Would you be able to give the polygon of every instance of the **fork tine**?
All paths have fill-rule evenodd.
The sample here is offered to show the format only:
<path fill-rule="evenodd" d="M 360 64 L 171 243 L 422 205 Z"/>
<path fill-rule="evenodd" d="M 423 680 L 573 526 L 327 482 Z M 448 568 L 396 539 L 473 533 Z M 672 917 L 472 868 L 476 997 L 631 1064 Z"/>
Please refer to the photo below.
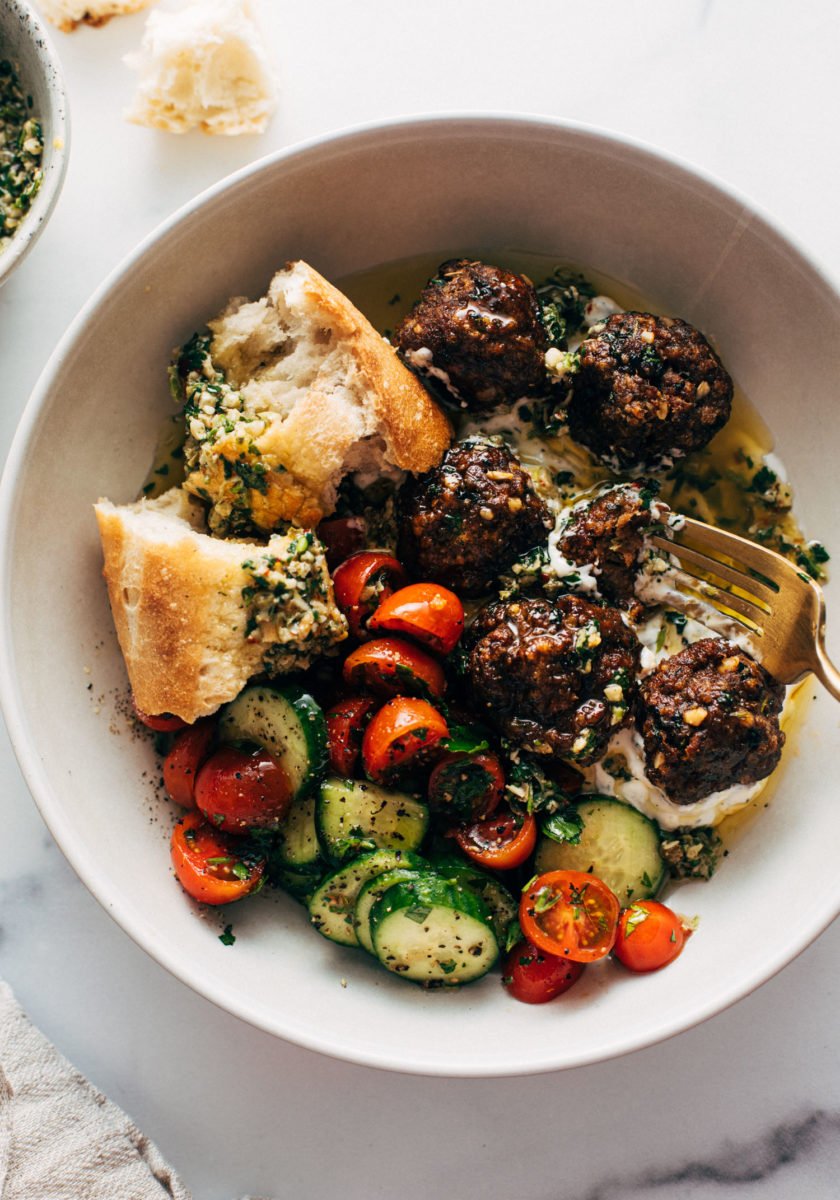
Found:
<path fill-rule="evenodd" d="M 723 615 L 738 622 L 756 636 L 763 636 L 764 631 L 761 620 L 766 614 L 748 601 L 724 589 L 719 588 L 701 579 L 683 572 L 684 577 L 693 583 L 701 585 L 698 589 L 689 589 L 689 593 L 697 599 L 713 607 Z"/>
<path fill-rule="evenodd" d="M 746 600 L 764 616 L 772 612 L 768 599 L 775 594 L 765 585 L 721 562 L 680 543 L 657 536 L 651 539 L 658 548 L 668 552 L 676 557 L 687 574 L 697 577 L 695 572 L 687 569 L 686 564 L 697 567 L 722 581 L 727 582 L 747 593 L 742 599 Z"/>
<path fill-rule="evenodd" d="M 766 574 L 768 567 L 768 554 L 772 563 L 776 558 L 783 567 L 790 566 L 785 559 L 739 535 L 722 530 L 690 517 L 684 517 L 684 522 L 678 534 L 689 538 L 705 551 L 713 552 L 736 562 L 734 569 L 742 571 L 752 585 L 757 594 L 761 595 L 759 589 L 762 585 L 772 594 L 778 594 L 780 586 L 778 580 Z"/>

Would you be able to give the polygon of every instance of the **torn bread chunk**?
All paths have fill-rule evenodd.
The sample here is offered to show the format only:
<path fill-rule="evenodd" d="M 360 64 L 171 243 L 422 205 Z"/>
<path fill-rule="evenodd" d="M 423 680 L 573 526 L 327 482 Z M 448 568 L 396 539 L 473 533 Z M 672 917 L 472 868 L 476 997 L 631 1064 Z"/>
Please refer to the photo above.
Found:
<path fill-rule="evenodd" d="M 38 0 L 38 5 L 50 22 L 64 32 L 70 33 L 81 23 L 93 26 L 100 26 L 109 21 L 111 17 L 135 12 L 147 7 L 156 0 Z"/>
<path fill-rule="evenodd" d="M 438 464 L 450 441 L 452 428 L 441 410 L 392 349 L 348 299 L 307 264 L 299 260 L 274 276 L 267 295 L 254 302 L 236 298 L 209 326 L 209 334 L 195 337 L 179 352 L 172 370 L 173 391 L 184 401 L 188 435 L 185 447 L 186 489 L 210 503 L 210 531 L 223 536 L 269 532 L 285 521 L 312 527 L 334 510 L 339 483 L 350 472 L 424 471 Z"/>
<path fill-rule="evenodd" d="M 178 10 L 156 10 L 149 15 L 139 53 L 126 56 L 125 62 L 139 74 L 136 96 L 125 117 L 131 122 L 179 134 L 198 129 L 209 134 L 235 135 L 263 133 L 276 107 L 276 83 L 249 0 L 193 0 Z"/>
<path fill-rule="evenodd" d="M 172 713 L 191 723 L 234 698 L 252 676 L 303 670 L 347 636 L 347 624 L 336 604 L 323 550 L 313 532 L 296 529 L 271 537 L 266 545 L 220 540 L 205 533 L 203 505 L 178 487 L 155 499 L 122 506 L 101 499 L 95 507 L 104 554 L 104 574 L 117 633 L 137 707 L 148 714 Z"/>

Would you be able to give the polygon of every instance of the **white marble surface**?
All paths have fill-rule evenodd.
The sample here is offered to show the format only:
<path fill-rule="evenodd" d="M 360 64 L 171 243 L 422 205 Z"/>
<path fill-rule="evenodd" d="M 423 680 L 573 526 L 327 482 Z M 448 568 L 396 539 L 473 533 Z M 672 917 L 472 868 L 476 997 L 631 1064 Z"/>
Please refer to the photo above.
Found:
<path fill-rule="evenodd" d="M 185 989 L 128 941 L 73 876 L 40 820 L 4 738 L 0 747 L 3 853 L 0 857 L 0 970 L 33 1018 L 71 1059 L 155 1138 L 200 1200 L 220 1200 L 243 1193 L 310 1200 L 336 1192 L 348 1200 L 447 1194 L 531 1200 L 784 1200 L 797 1193 L 819 1200 L 840 1195 L 840 1079 L 837 1018 L 840 927 L 836 926 L 761 991 L 696 1030 L 620 1061 L 530 1080 L 445 1081 L 397 1076 L 331 1061 L 251 1030 Z M 25 265 L 0 294 L 1 443 L 6 448 L 32 386 L 61 333 L 95 286 L 139 239 L 193 194 L 254 158 L 307 136 L 382 116 L 459 109 L 548 113 L 583 120 L 634 135 L 700 164 L 751 194 L 840 279 L 840 225 L 837 221 L 840 10 L 829 0 L 794 6 L 777 0 L 643 0 L 479 2 L 434 0 L 411 6 L 367 0 L 294 6 L 263 0 L 264 24 L 281 72 L 281 111 L 267 135 L 257 140 L 174 139 L 125 125 L 120 116 L 133 84 L 120 56 L 138 42 L 144 18 L 127 18 L 104 29 L 56 37 L 68 79 L 74 129 L 68 181 L 54 219 Z M 807 903 L 807 880 L 782 892 L 771 921 L 783 921 L 786 905 Z"/>

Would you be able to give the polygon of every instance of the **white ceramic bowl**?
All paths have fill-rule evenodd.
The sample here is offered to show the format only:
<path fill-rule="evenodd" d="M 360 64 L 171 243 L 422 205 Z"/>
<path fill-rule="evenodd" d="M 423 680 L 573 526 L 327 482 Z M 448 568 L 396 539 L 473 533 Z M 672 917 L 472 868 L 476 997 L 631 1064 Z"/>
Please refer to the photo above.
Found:
<path fill-rule="evenodd" d="M 5 282 L 34 245 L 56 204 L 65 176 L 69 144 L 69 123 L 66 94 L 59 59 L 41 20 L 25 0 L 0 0 L 0 59 L 12 60 L 24 88 L 33 98 L 32 113 L 40 119 L 44 138 L 43 181 L 29 211 L 10 242 L 0 255 L 0 287 Z"/>
<path fill-rule="evenodd" d="M 711 883 L 682 885 L 675 906 L 700 918 L 700 929 L 675 967 L 651 976 L 629 977 L 607 963 L 591 970 L 562 1002 L 535 1008 L 510 1001 L 494 975 L 460 992 L 428 994 L 383 972 L 362 954 L 339 949 L 316 935 L 294 902 L 262 896 L 229 913 L 238 940 L 232 949 L 219 944 L 219 914 L 198 915 L 169 872 L 167 840 L 173 814 L 141 775 L 155 770 L 150 744 L 131 737 L 113 702 L 127 687 L 100 576 L 100 555 L 91 506 L 99 495 L 130 501 L 143 480 L 161 418 L 170 410 L 164 369 L 171 349 L 234 294 L 260 295 L 275 267 L 292 257 L 304 257 L 333 279 L 366 266 L 419 253 L 497 246 L 548 252 L 617 277 L 715 336 L 724 360 L 768 420 L 796 486 L 798 510 L 807 530 L 832 542 L 840 427 L 835 417 L 840 298 L 823 274 L 750 204 L 700 174 L 640 146 L 581 127 L 540 120 L 468 118 L 388 124 L 310 143 L 257 164 L 203 195 L 146 241 L 98 292 L 62 341 L 29 403 L 2 484 L 2 701 L 17 754 L 43 815 L 70 862 L 106 909 L 140 945 L 186 983 L 244 1020 L 303 1045 L 360 1063 L 431 1074 L 494 1075 L 533 1072 L 589 1063 L 653 1043 L 715 1014 L 782 968 L 828 924 L 840 908 L 840 851 L 835 792 L 837 709 L 820 694 L 784 757 L 768 808 L 751 821 Z"/>

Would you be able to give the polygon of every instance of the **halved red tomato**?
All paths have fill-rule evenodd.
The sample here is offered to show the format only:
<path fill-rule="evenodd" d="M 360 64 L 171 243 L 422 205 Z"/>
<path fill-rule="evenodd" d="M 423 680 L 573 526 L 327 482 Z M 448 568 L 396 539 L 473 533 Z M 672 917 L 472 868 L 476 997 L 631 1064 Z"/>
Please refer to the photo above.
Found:
<path fill-rule="evenodd" d="M 426 764 L 436 751 L 441 741 L 450 735 L 448 726 L 443 716 L 425 700 L 413 697 L 398 697 L 389 701 L 371 718 L 364 735 L 362 750 L 363 763 L 367 776 L 376 781 L 385 781 L 401 768 Z"/>
<path fill-rule="evenodd" d="M 440 663 L 425 651 L 404 640 L 396 638 L 384 638 L 365 643 L 352 652 L 344 662 L 343 677 L 348 686 L 370 691 L 382 696 L 411 695 L 442 697 L 446 684 L 444 672 Z"/>
<path fill-rule="evenodd" d="M 215 734 L 216 724 L 214 718 L 205 718 L 186 728 L 177 735 L 163 763 L 162 772 L 164 785 L 168 794 L 173 801 L 185 808 L 195 808 L 195 785 L 198 771 L 210 754 Z"/>
<path fill-rule="evenodd" d="M 484 819 L 493 813 L 504 795 L 505 779 L 499 758 L 490 751 L 447 753 L 437 764 L 431 774 L 428 787 L 429 808 L 461 821 Z"/>
<path fill-rule="evenodd" d="M 217 830 L 197 812 L 189 812 L 179 819 L 173 830 L 171 841 L 171 858 L 178 879 L 184 889 L 196 900 L 211 905 L 227 904 L 240 899 L 251 893 L 261 885 L 266 867 L 266 859 L 243 857 L 235 839 Z"/>
<path fill-rule="evenodd" d="M 367 622 L 383 599 L 407 582 L 407 575 L 401 564 L 391 555 L 384 551 L 364 551 L 351 555 L 333 573 L 333 584 L 336 603 L 347 618 L 351 634 L 360 639 L 367 636 Z"/>
<path fill-rule="evenodd" d="M 535 877 L 524 889 L 520 905 L 520 926 L 525 937 L 543 951 L 580 962 L 589 962 L 605 957 L 610 951 L 615 941 L 619 914 L 619 901 L 604 882 L 589 873 L 570 870 L 557 870 Z"/>
<path fill-rule="evenodd" d="M 167 712 L 157 715 L 148 714 L 139 709 L 132 695 L 132 704 L 136 718 L 146 727 L 156 732 L 175 732 L 187 728 L 187 722 L 175 715 Z"/>
<path fill-rule="evenodd" d="M 199 771 L 195 788 L 195 802 L 197 807 L 216 828 L 230 832 L 244 832 L 251 828 L 277 829 L 292 803 L 293 789 L 287 773 L 274 757 L 260 747 L 245 749 L 232 745 L 222 745 L 204 764 Z"/>
<path fill-rule="evenodd" d="M 368 622 L 368 630 L 381 630 L 410 636 L 434 652 L 445 655 L 453 650 L 464 630 L 464 610 L 460 599 L 451 591 L 436 583 L 415 583 L 394 592 L 382 600 Z"/>
<path fill-rule="evenodd" d="M 681 954 L 688 933 L 680 917 L 667 906 L 652 900 L 640 900 L 625 908 L 620 914 L 618 932 L 613 951 L 616 958 L 630 971 L 641 973 L 658 970 L 675 960 Z"/>
<path fill-rule="evenodd" d="M 356 768 L 361 750 L 364 731 L 370 711 L 376 703 L 371 697 L 350 697 L 333 706 L 326 714 L 329 759 L 331 770 L 342 778 L 350 778 Z"/>
<path fill-rule="evenodd" d="M 526 814 L 521 820 L 507 811 L 462 827 L 456 831 L 455 837 L 462 851 L 475 861 L 492 869 L 507 870 L 520 866 L 534 851 L 537 839 L 537 824 L 532 814 Z"/>
<path fill-rule="evenodd" d="M 527 941 L 521 941 L 509 952 L 503 972 L 503 984 L 512 996 L 525 1003 L 536 1004 L 544 1003 L 569 990 L 579 979 L 585 968 L 583 963 L 547 953 Z"/>
<path fill-rule="evenodd" d="M 333 571 L 350 556 L 363 550 L 366 538 L 366 520 L 360 516 L 331 518 L 321 522 L 317 527 L 316 532 L 325 549 L 328 568 Z"/>

